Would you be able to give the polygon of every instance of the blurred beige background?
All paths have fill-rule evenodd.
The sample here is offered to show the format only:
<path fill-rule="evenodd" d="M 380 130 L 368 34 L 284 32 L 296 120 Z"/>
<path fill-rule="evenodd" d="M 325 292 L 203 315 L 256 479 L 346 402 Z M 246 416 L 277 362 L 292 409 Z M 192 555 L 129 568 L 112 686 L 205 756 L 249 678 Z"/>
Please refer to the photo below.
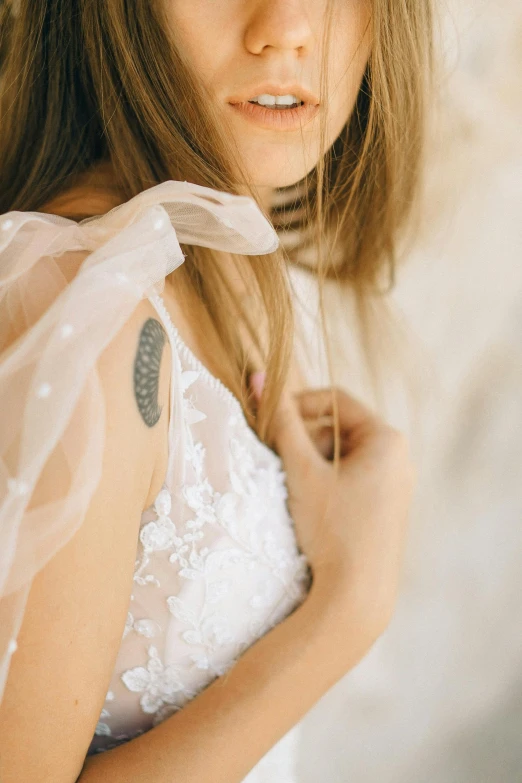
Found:
<path fill-rule="evenodd" d="M 291 734 L 299 749 L 298 781 L 306 783 L 522 783 L 522 0 L 451 0 L 440 6 L 445 72 L 441 82 L 441 110 L 435 126 L 429 162 L 423 230 L 400 271 L 393 299 L 411 334 L 414 348 L 409 357 L 423 398 L 418 422 L 412 424 L 405 412 L 406 401 L 391 381 L 386 400 L 389 421 L 408 431 L 420 472 L 413 512 L 401 594 L 392 623 L 367 656 L 320 701 Z M 365 394 L 363 383 L 351 364 L 342 381 L 354 393 Z"/>

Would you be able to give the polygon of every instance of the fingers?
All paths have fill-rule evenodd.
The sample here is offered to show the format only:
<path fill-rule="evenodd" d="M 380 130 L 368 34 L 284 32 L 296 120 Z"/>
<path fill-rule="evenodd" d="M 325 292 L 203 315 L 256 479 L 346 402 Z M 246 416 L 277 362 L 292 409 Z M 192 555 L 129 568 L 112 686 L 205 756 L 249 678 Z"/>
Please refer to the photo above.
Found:
<path fill-rule="evenodd" d="M 309 389 L 298 393 L 290 392 L 289 388 L 284 386 L 267 434 L 268 439 L 285 463 L 287 471 L 292 464 L 313 460 L 320 455 L 324 458 L 331 459 L 333 451 L 333 399 L 337 401 L 339 411 L 341 434 L 341 456 L 346 452 L 345 437 L 364 425 L 377 423 L 377 418 L 370 409 L 347 392 L 338 388 Z M 257 398 L 261 396 L 265 373 L 254 373 L 251 377 L 251 385 Z"/>
<path fill-rule="evenodd" d="M 317 455 L 316 448 L 308 433 L 307 428 L 302 418 L 294 395 L 284 388 L 279 399 L 269 430 L 269 437 L 285 464 L 289 465 Z"/>
<path fill-rule="evenodd" d="M 338 406 L 341 429 L 352 429 L 377 418 L 373 411 L 359 400 L 344 390 L 335 387 L 333 388 L 309 389 L 296 394 L 296 403 L 304 419 L 318 419 L 326 421 L 329 416 L 333 422 L 333 400 L 335 396 Z"/>

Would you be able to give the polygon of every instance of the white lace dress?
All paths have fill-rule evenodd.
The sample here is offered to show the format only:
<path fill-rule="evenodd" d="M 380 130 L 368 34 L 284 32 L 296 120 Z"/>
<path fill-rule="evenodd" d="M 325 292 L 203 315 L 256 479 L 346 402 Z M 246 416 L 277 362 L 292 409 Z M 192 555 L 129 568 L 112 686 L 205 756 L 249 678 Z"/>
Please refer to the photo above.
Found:
<path fill-rule="evenodd" d="M 168 718 L 234 665 L 243 652 L 303 602 L 311 584 L 307 559 L 298 549 L 293 523 L 287 509 L 285 475 L 279 457 L 259 440 L 247 423 L 238 400 L 189 350 L 171 321 L 162 298 L 164 280 L 185 260 L 180 241 L 237 253 L 260 254 L 274 251 L 279 241 L 275 231 L 251 199 L 180 181 L 166 181 L 141 193 L 105 214 L 78 222 L 45 213 L 16 211 L 0 216 L 0 297 L 2 304 L 0 347 L 23 314 L 28 328 L 12 346 L 0 370 L 0 600 L 3 620 L 0 624 L 0 686 L 5 679 L 32 578 L 78 529 L 101 474 L 105 426 L 102 388 L 96 372 L 96 360 L 144 296 L 151 301 L 168 336 L 172 353 L 168 463 L 163 485 L 153 504 L 142 513 L 126 622 L 106 698 L 87 756 L 129 741 Z M 295 783 L 296 726 L 260 760 L 247 777 L 248 783 Z M 66 494 L 58 486 L 53 501 L 25 507 L 47 458 L 57 443 L 66 457 L 70 480 Z M 76 272 L 68 283 L 64 271 L 70 262 Z M 13 466 L 13 445 L 18 445 L 19 461 Z"/>
<path fill-rule="evenodd" d="M 186 447 L 185 481 L 177 485 L 172 479 L 175 432 L 169 434 L 169 470 L 155 502 L 142 515 L 128 616 L 111 682 L 89 754 L 101 752 L 141 734 L 179 710 L 218 676 L 227 671 L 247 648 L 295 609 L 305 599 L 309 585 L 308 561 L 298 550 L 292 520 L 287 511 L 285 476 L 280 458 L 259 440 L 246 421 L 238 400 L 196 357 L 180 337 L 159 294 L 150 297 L 169 336 L 173 354 L 180 362 Z M 252 770 L 247 781 L 294 782 L 296 732 L 291 730 Z"/>

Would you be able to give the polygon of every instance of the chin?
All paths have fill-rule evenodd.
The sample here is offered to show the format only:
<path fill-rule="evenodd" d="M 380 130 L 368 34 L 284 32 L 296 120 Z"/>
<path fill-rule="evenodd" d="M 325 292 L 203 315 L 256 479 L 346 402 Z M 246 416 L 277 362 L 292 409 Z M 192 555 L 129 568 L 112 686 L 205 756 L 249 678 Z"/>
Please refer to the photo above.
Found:
<path fill-rule="evenodd" d="M 250 169 L 251 176 L 256 185 L 261 188 L 285 188 L 293 186 L 301 182 L 306 175 L 311 172 L 316 163 L 307 168 L 299 167 L 287 168 L 283 174 L 281 170 L 274 172 L 273 175 L 265 169 L 257 167 Z"/>

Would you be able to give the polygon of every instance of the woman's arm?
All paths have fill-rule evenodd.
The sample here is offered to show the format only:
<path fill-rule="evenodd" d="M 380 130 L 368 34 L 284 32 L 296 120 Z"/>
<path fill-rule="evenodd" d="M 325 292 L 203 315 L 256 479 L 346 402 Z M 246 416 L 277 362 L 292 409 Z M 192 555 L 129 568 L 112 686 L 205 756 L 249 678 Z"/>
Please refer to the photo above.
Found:
<path fill-rule="evenodd" d="M 69 783 L 79 776 L 107 693 L 126 621 L 142 512 L 161 479 L 153 477 L 154 463 L 167 438 L 167 407 L 170 361 L 162 362 L 158 398 L 164 411 L 154 427 L 147 426 L 138 409 L 133 388 L 133 364 L 143 326 L 156 311 L 145 298 L 98 358 L 96 367 L 105 409 L 105 427 L 102 458 L 101 476 L 79 528 L 36 574 L 30 589 L 0 708 L 0 783 Z M 67 457 L 74 443 L 76 463 L 92 455 L 86 442 L 85 422 L 76 414 L 67 430 L 67 444 L 59 441 L 48 457 L 29 500 L 28 510 L 50 507 L 61 509 L 69 495 L 72 478 Z M 77 506 L 79 487 L 88 484 L 76 464 L 74 510 Z M 37 546 L 36 530 L 30 544 Z"/>
<path fill-rule="evenodd" d="M 361 659 L 368 649 L 368 634 L 364 635 L 354 610 L 352 622 L 346 616 L 347 597 L 340 597 L 338 607 L 333 599 L 335 591 L 323 589 L 314 581 L 310 594 L 296 610 L 245 651 L 233 667 L 177 712 L 147 732 L 115 748 L 87 757 L 77 783 L 143 783 L 200 783 L 205 780 L 214 783 L 239 783 L 265 754 L 294 726 L 333 685 Z"/>

